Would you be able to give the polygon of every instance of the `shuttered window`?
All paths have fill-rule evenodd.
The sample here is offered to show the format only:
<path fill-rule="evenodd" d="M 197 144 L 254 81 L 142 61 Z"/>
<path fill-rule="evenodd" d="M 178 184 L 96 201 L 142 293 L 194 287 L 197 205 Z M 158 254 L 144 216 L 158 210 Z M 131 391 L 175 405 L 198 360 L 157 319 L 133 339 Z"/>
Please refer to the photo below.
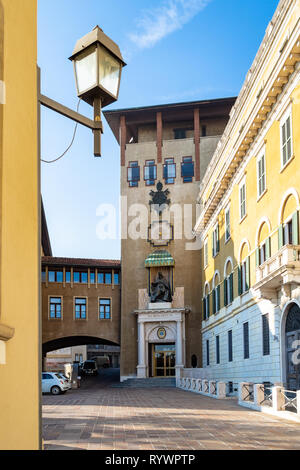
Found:
<path fill-rule="evenodd" d="M 281 134 L 282 156 L 282 166 L 283 166 L 289 161 L 292 156 L 292 139 L 291 122 L 291 118 L 289 115 L 288 117 L 282 125 L 281 128 Z"/>
<path fill-rule="evenodd" d="M 225 242 L 227 242 L 230 238 L 230 208 L 228 207 L 225 212 Z"/>
<path fill-rule="evenodd" d="M 246 215 L 246 186 L 245 181 L 244 183 L 240 185 L 239 191 L 240 201 L 240 220 L 242 220 Z"/>
<path fill-rule="evenodd" d="M 243 324 L 243 332 L 244 350 L 244 359 L 248 359 L 249 357 L 249 323 L 247 322 Z"/>
<path fill-rule="evenodd" d="M 212 256 L 215 257 L 219 252 L 219 225 L 217 224 L 214 229 L 212 235 Z"/>
<path fill-rule="evenodd" d="M 259 159 L 257 163 L 257 177 L 258 193 L 258 197 L 260 197 L 262 195 L 266 188 L 266 181 L 265 162 L 265 155 L 262 155 Z"/>
<path fill-rule="evenodd" d="M 269 318 L 269 314 L 264 314 L 266 315 L 262 315 L 262 330 L 263 350 L 263 355 L 265 356 L 270 354 L 270 337 Z"/>
<path fill-rule="evenodd" d="M 248 256 L 243 263 L 239 266 L 238 271 L 239 292 L 239 296 L 240 295 L 248 291 L 250 287 L 250 257 Z"/>

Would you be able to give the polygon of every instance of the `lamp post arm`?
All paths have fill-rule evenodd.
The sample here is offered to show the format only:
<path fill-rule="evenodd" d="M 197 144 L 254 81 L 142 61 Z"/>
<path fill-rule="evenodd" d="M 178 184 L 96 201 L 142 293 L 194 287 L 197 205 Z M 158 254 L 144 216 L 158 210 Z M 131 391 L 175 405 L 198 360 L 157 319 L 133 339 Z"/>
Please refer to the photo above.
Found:
<path fill-rule="evenodd" d="M 39 99 L 40 104 L 78 123 L 95 131 L 99 131 L 103 134 L 103 127 L 101 121 L 94 121 L 59 103 L 51 99 L 44 95 L 40 94 Z"/>

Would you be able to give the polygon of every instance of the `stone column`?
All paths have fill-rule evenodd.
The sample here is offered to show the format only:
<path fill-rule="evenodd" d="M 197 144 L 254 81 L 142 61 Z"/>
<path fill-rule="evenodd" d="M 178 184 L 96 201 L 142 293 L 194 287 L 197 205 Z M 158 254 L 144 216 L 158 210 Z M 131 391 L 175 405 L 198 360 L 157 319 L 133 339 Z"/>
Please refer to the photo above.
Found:
<path fill-rule="evenodd" d="M 182 322 L 180 319 L 178 322 L 177 320 L 176 335 L 176 365 L 179 366 L 183 366 L 182 353 Z"/>
<path fill-rule="evenodd" d="M 183 369 L 183 365 L 182 344 L 182 320 L 178 320 L 176 323 L 176 376 L 178 379 L 181 375 L 181 369 Z"/>
<path fill-rule="evenodd" d="M 145 336 L 144 332 L 145 330 L 144 323 L 142 322 L 138 322 L 138 356 L 137 377 L 140 378 L 145 378 L 146 376 L 145 353 Z"/>

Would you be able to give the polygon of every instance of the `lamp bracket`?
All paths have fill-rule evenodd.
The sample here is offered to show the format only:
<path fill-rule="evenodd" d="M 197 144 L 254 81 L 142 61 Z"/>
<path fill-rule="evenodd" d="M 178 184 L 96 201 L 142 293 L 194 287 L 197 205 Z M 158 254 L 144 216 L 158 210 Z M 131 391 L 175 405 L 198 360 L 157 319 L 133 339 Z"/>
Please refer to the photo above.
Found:
<path fill-rule="evenodd" d="M 40 104 L 80 124 L 95 131 L 99 131 L 100 130 L 103 134 L 103 128 L 102 121 L 98 120 L 94 121 L 59 103 L 51 99 L 44 95 L 40 94 L 38 98 Z"/>

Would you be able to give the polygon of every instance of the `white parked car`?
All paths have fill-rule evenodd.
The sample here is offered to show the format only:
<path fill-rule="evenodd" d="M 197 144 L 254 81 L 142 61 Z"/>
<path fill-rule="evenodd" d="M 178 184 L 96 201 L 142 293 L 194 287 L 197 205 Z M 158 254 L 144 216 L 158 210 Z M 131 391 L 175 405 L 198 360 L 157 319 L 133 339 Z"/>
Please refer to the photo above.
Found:
<path fill-rule="evenodd" d="M 71 384 L 70 382 L 63 374 L 54 372 L 43 372 L 42 375 L 42 392 L 45 393 L 52 393 L 53 395 L 57 395 L 65 392 L 71 388 Z"/>

